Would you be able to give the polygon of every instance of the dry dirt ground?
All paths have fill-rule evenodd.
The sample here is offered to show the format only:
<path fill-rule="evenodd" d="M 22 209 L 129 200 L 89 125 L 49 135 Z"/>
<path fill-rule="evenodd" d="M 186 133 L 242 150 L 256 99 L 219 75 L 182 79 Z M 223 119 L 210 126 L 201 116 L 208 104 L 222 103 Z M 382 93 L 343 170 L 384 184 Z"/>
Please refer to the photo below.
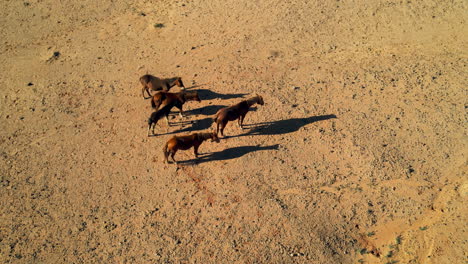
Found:
<path fill-rule="evenodd" d="M 287 0 L 163 1 L 110 1 L 2 0 L 0 20 L 0 147 L 0 262 L 5 263 L 465 263 L 467 259 L 467 137 L 466 132 L 467 42 L 467 2 L 462 0 L 446 1 Z M 226 129 L 227 136 L 218 143 L 205 142 L 200 149 L 202 157 L 195 161 L 191 150 L 177 153 L 180 164 L 163 164 L 162 145 L 173 135 L 211 129 L 211 116 L 220 108 L 257 94 L 264 96 L 265 106 L 255 106 L 246 118 L 247 129 L 241 130 L 232 122 Z M 156 137 L 147 137 L 147 119 L 152 111 L 149 100 L 142 99 L 139 77 L 147 72 L 162 77 L 181 76 L 189 90 L 198 90 L 203 101 L 186 103 L 187 118 L 171 115 L 172 126 L 159 122 Z"/>

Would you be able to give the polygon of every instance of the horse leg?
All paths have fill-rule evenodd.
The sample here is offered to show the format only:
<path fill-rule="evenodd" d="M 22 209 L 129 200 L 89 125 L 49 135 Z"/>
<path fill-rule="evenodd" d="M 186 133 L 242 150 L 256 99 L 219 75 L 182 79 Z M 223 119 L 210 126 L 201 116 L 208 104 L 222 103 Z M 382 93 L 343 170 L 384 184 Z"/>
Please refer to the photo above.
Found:
<path fill-rule="evenodd" d="M 198 158 L 198 151 L 199 145 L 194 145 L 194 153 L 196 158 Z"/>
<path fill-rule="evenodd" d="M 183 111 L 182 107 L 183 109 L 182 104 L 180 107 L 176 107 L 178 108 L 180 112 L 179 113 L 180 118 L 183 118 L 184 116 Z"/>
<path fill-rule="evenodd" d="M 149 92 L 146 86 L 145 85 L 142 89 L 142 95 L 144 99 L 147 99 L 147 96 L 146 98 L 144 93 L 146 91 L 149 95 Z"/>
<path fill-rule="evenodd" d="M 177 162 L 174 158 L 176 152 L 174 149 L 171 153 L 171 157 L 174 163 L 177 164 Z"/>
<path fill-rule="evenodd" d="M 242 115 L 241 115 L 239 119 L 240 128 L 243 129 L 244 129 L 243 126 L 243 122 L 246 114 Z"/>
<path fill-rule="evenodd" d="M 168 115 L 165 115 L 165 119 L 168 126 L 170 126 Z"/>
<path fill-rule="evenodd" d="M 149 124 L 148 129 L 148 136 L 149 138 L 150 134 L 152 124 Z"/>
<path fill-rule="evenodd" d="M 221 136 L 225 137 L 224 136 L 224 128 L 225 128 L 227 124 L 227 120 L 226 122 L 222 122 L 221 125 Z"/>

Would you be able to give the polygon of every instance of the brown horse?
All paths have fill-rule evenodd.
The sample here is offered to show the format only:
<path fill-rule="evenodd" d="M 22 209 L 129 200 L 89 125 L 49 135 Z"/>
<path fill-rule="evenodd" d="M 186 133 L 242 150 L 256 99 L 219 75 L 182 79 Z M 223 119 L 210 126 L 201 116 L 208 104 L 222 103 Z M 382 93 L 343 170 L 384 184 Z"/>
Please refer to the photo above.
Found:
<path fill-rule="evenodd" d="M 208 139 L 212 139 L 210 141 L 219 143 L 219 139 L 216 132 L 209 132 L 205 133 L 193 133 L 189 135 L 179 136 L 174 136 L 170 139 L 167 142 L 163 148 L 164 157 L 164 161 L 168 164 L 168 158 L 170 154 L 172 159 L 177 165 L 177 161 L 174 158 L 174 156 L 178 150 L 187 150 L 194 146 L 194 153 L 196 158 L 198 158 L 198 149 L 202 142 Z"/>
<path fill-rule="evenodd" d="M 151 100 L 152 109 L 153 108 L 157 110 L 161 105 L 166 105 L 176 101 L 180 102 L 180 106 L 181 114 L 182 116 L 182 105 L 187 101 L 196 101 L 201 102 L 197 92 L 196 91 L 190 92 L 183 92 L 173 93 L 165 92 L 161 91 L 154 94 Z"/>
<path fill-rule="evenodd" d="M 151 96 L 150 90 L 155 91 L 163 90 L 164 91 L 169 91 L 169 89 L 176 85 L 182 88 L 182 90 L 185 90 L 185 87 L 180 77 L 176 77 L 167 79 L 161 79 L 157 77 L 152 75 L 148 74 L 144 75 L 139 79 L 143 87 L 142 90 L 142 94 L 144 99 L 150 98 Z M 145 92 L 146 91 L 149 96 L 150 97 L 145 97 L 144 91 Z"/>
<path fill-rule="evenodd" d="M 251 106 L 257 103 L 257 104 L 264 105 L 263 97 L 257 94 L 255 97 L 242 101 L 240 103 L 227 107 L 220 109 L 215 115 L 213 119 L 217 126 L 216 131 L 217 135 L 220 129 L 221 135 L 224 136 L 224 129 L 228 121 L 233 121 L 238 119 L 238 124 L 242 130 L 243 129 L 242 125 L 245 117 Z"/>

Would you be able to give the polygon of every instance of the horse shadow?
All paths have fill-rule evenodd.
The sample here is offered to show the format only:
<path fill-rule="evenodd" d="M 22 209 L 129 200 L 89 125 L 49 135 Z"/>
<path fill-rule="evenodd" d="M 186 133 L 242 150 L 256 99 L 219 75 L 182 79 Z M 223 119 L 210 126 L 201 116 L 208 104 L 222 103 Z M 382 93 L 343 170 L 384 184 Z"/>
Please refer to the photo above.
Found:
<path fill-rule="evenodd" d="M 221 105 L 210 105 L 208 106 L 202 107 L 190 110 L 185 111 L 184 113 L 188 115 L 199 115 L 212 116 L 216 114 L 219 110 L 226 107 L 227 106 Z M 257 111 L 258 108 L 256 107 L 251 107 L 249 110 L 249 112 L 253 112 Z"/>
<path fill-rule="evenodd" d="M 235 136 L 230 136 L 225 138 L 233 137 L 237 137 L 253 135 L 277 135 L 291 133 L 297 131 L 302 127 L 309 124 L 316 122 L 330 119 L 337 118 L 335 114 L 329 115 L 315 116 L 304 118 L 293 118 L 291 119 L 274 121 L 255 124 L 244 124 L 243 127 L 252 127 L 248 132 Z"/>
<path fill-rule="evenodd" d="M 206 162 L 215 161 L 219 161 L 228 160 L 232 159 L 239 158 L 249 153 L 258 151 L 271 150 L 278 150 L 279 144 L 268 146 L 261 147 L 263 146 L 247 146 L 235 147 L 227 149 L 222 150 L 222 151 L 203 154 L 199 154 L 199 158 L 183 161 L 177 162 L 180 164 L 198 164 Z"/>
<path fill-rule="evenodd" d="M 227 107 L 223 105 L 211 105 L 207 106 L 201 107 L 198 108 L 186 111 L 185 112 L 186 114 L 191 115 L 212 115 L 216 114 L 216 112 L 225 107 Z"/>
<path fill-rule="evenodd" d="M 249 95 L 247 93 L 229 94 L 223 94 L 212 91 L 208 89 L 198 89 L 195 91 L 197 91 L 201 100 L 210 100 L 219 98 L 224 100 L 229 99 L 244 97 L 245 95 Z"/>
<path fill-rule="evenodd" d="M 207 84 L 200 84 L 198 85 L 193 85 L 189 87 L 184 88 L 187 90 L 191 89 L 205 86 Z"/>
<path fill-rule="evenodd" d="M 170 126 L 169 127 L 190 125 L 190 126 L 180 129 L 165 133 L 157 133 L 155 136 L 169 135 L 179 133 L 188 132 L 192 132 L 196 131 L 205 130 L 211 127 L 213 122 L 212 118 L 203 118 L 205 119 L 193 120 L 185 120 L 170 122 Z"/>

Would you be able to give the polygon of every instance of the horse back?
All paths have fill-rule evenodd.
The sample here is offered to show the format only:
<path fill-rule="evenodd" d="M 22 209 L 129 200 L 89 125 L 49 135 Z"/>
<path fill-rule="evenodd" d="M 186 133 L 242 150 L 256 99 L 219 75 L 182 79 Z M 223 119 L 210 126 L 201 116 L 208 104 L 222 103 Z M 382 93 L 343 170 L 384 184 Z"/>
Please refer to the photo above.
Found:
<path fill-rule="evenodd" d="M 224 114 L 225 118 L 230 121 L 233 121 L 237 119 L 241 116 L 246 114 L 247 113 L 249 109 L 249 105 L 244 101 L 241 102 L 235 105 L 229 107 L 225 109 Z"/>
<path fill-rule="evenodd" d="M 197 144 L 197 141 L 195 135 L 188 135 L 184 136 L 178 136 L 176 137 L 178 149 L 186 150 Z"/>

